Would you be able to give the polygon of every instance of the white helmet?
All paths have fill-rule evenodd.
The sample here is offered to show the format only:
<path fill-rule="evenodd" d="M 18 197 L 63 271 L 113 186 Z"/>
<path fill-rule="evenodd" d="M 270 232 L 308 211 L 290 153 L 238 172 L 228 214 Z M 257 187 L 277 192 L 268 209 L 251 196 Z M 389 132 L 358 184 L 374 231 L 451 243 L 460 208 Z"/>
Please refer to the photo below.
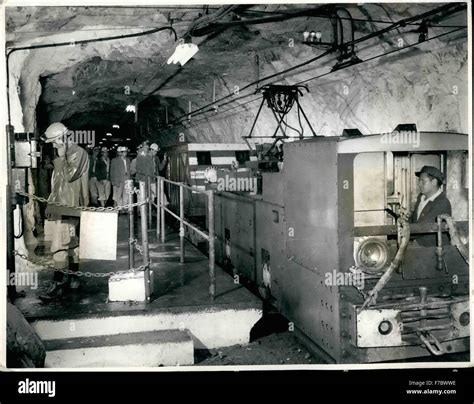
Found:
<path fill-rule="evenodd" d="M 155 143 L 153 143 L 152 145 L 151 143 L 150 149 L 153 150 L 157 151 L 159 150 L 159 146 Z"/>
<path fill-rule="evenodd" d="M 44 134 L 43 139 L 46 143 L 50 143 L 52 142 L 58 138 L 64 135 L 68 132 L 68 128 L 63 124 L 59 122 L 58 122 L 51 124 L 46 130 Z"/>
<path fill-rule="evenodd" d="M 117 150 L 117 152 L 127 151 L 128 150 L 126 146 L 119 146 Z"/>

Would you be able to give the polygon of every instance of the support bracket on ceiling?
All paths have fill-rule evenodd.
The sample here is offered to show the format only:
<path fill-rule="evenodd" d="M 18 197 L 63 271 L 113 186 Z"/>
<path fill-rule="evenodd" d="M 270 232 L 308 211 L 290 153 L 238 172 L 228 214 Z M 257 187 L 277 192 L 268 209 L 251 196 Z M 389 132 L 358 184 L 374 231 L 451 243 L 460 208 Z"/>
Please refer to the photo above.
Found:
<path fill-rule="evenodd" d="M 277 123 L 275 130 L 271 138 L 276 138 L 279 130 L 282 134 L 281 139 L 290 138 L 286 133 L 286 128 L 292 129 L 298 133 L 300 140 L 304 137 L 304 131 L 301 120 L 302 114 L 311 131 L 313 136 L 317 136 L 310 122 L 299 101 L 299 96 L 303 96 L 303 89 L 309 92 L 307 86 L 289 85 L 265 85 L 258 90 L 262 92 L 263 97 L 256 116 L 249 133 L 245 138 L 251 138 L 258 119 L 265 103 L 270 108 Z M 295 105 L 300 127 L 300 131 L 287 124 L 285 119 Z M 258 136 L 265 138 L 271 136 Z M 255 138 L 259 137 L 253 136 Z"/>

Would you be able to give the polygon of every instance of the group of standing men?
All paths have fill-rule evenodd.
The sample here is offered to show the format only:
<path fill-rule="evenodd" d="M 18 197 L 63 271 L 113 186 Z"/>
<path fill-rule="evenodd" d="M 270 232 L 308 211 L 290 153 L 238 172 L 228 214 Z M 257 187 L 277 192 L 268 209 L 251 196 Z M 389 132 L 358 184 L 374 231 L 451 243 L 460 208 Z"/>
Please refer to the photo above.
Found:
<path fill-rule="evenodd" d="M 105 206 L 109 198 L 112 190 L 112 197 L 114 202 L 114 206 L 122 206 L 128 203 L 128 196 L 126 192 L 125 185 L 126 181 L 135 178 L 136 181 L 145 181 L 147 176 L 163 175 L 165 169 L 167 164 L 167 155 L 160 161 L 158 154 L 159 146 L 155 143 L 150 145 L 148 141 L 144 141 L 137 149 L 137 157 L 131 161 L 127 156 L 128 152 L 127 147 L 123 146 L 118 147 L 117 152 L 117 157 L 110 159 L 108 155 L 108 149 L 105 147 L 99 148 L 97 147 L 92 150 L 89 163 L 89 187 L 91 198 L 91 204 Z M 156 183 L 152 181 L 151 186 L 152 198 L 156 197 Z"/>

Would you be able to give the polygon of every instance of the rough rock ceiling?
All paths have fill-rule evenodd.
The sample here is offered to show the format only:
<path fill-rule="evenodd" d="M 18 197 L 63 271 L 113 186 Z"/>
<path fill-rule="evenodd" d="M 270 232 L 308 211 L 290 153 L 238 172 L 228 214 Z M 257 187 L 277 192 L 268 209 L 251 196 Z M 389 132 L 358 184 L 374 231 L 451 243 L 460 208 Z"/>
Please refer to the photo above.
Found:
<path fill-rule="evenodd" d="M 77 128 L 95 128 L 106 132 L 115 123 L 121 124 L 125 130 L 121 137 L 130 135 L 133 126 L 133 115 L 123 113 L 126 105 L 139 102 L 139 127 L 141 132 L 153 131 L 163 127 L 166 108 L 169 122 L 188 112 L 189 104 L 193 110 L 212 101 L 214 86 L 217 98 L 223 96 L 256 79 L 290 67 L 314 57 L 319 51 L 300 43 L 304 30 L 320 30 L 325 38 L 332 34 L 328 19 L 312 17 L 301 17 L 293 19 L 256 25 L 240 25 L 192 39 L 201 49 L 183 68 L 165 64 L 177 44 L 168 30 L 137 38 L 76 46 L 75 55 L 60 71 L 40 71 L 42 90 L 39 109 L 49 117 L 40 122 L 40 126 L 47 125 L 50 121 L 59 120 L 71 123 Z M 178 6 L 174 7 L 28 7 L 6 8 L 7 45 L 21 46 L 33 43 L 55 43 L 58 33 L 73 40 L 78 33 L 90 32 L 90 38 L 114 34 L 118 35 L 170 25 L 175 28 L 180 38 L 197 18 L 217 12 L 219 7 Z M 355 18 L 362 20 L 392 21 L 411 16 L 434 8 L 439 4 L 354 4 L 346 6 Z M 272 16 L 318 5 L 296 5 L 275 4 L 240 7 L 223 17 L 221 21 L 236 21 L 243 19 Z M 358 47 L 359 52 L 367 51 L 377 54 L 396 45 L 397 35 L 395 31 Z M 355 21 L 356 37 L 375 31 L 386 25 L 368 21 Z M 454 15 L 442 22 L 453 25 L 465 23 L 465 16 Z M 314 65 L 298 70 L 298 78 L 313 74 L 317 69 Z M 55 58 L 69 57 L 58 47 L 53 54 Z M 334 64 L 332 59 L 318 64 L 318 68 Z M 26 82 L 30 71 L 24 71 L 21 78 Z M 253 104 L 241 112 L 253 110 L 259 105 Z M 259 73 L 255 64 L 255 55 L 259 58 Z M 291 75 L 285 82 L 292 82 Z"/>

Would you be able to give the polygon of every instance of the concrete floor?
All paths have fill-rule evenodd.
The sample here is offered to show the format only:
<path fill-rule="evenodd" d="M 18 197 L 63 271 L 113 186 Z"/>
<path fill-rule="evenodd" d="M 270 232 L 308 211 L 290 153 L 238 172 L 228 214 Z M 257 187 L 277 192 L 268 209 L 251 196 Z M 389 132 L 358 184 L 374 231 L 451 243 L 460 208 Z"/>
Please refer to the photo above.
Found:
<path fill-rule="evenodd" d="M 212 301 L 209 294 L 208 258 L 189 243 L 185 243 L 186 258 L 184 264 L 179 263 L 179 238 L 176 232 L 168 228 L 167 241 L 163 244 L 156 240 L 156 228 L 149 231 L 150 254 L 154 279 L 154 285 L 151 303 L 108 302 L 108 278 L 82 277 L 80 289 L 70 293 L 63 299 L 45 304 L 37 297 L 44 292 L 52 278 L 52 271 L 39 271 L 39 286 L 37 290 L 27 289 L 25 297 L 17 299 L 15 303 L 28 320 L 70 318 L 95 315 L 120 315 L 125 312 L 148 311 L 186 307 L 188 311 L 206 306 L 212 307 L 231 306 L 237 308 L 261 308 L 262 302 L 241 285 L 234 283 L 232 278 L 216 266 L 216 298 Z M 128 215 L 119 215 L 117 261 L 81 260 L 80 271 L 98 273 L 122 271 L 128 269 Z M 136 266 L 141 265 L 141 256 L 135 254 Z"/>
<path fill-rule="evenodd" d="M 52 277 L 52 271 L 39 271 L 39 286 L 38 290 L 24 289 L 26 296 L 16 300 L 15 303 L 29 321 L 70 319 L 150 313 L 162 310 L 178 312 L 182 310 L 191 311 L 204 307 L 215 308 L 262 308 L 262 302 L 241 285 L 233 283 L 233 278 L 218 267 L 216 269 L 217 295 L 213 302 L 208 295 L 209 280 L 208 271 L 208 258 L 189 243 L 185 243 L 186 259 L 184 265 L 179 263 L 179 237 L 175 231 L 167 227 L 167 241 L 163 245 L 156 237 L 156 228 L 149 231 L 150 253 L 154 275 L 154 289 L 151 303 L 108 302 L 108 278 L 81 278 L 81 289 L 68 294 L 64 299 L 45 304 L 38 297 L 47 287 Z M 195 364 L 205 366 L 225 365 L 292 364 L 309 364 L 322 363 L 321 359 L 315 358 L 305 349 L 292 333 L 286 330 L 287 321 L 272 313 L 267 313 L 262 320 L 258 322 L 252 331 L 250 345 L 237 345 L 216 349 L 195 349 Z M 119 215 L 117 261 L 81 261 L 80 270 L 101 273 L 126 270 L 128 266 L 128 215 Z M 40 233 L 37 253 L 41 252 L 42 238 Z M 136 254 L 136 265 L 141 265 L 140 256 Z M 46 250 L 45 257 L 49 257 Z"/>

